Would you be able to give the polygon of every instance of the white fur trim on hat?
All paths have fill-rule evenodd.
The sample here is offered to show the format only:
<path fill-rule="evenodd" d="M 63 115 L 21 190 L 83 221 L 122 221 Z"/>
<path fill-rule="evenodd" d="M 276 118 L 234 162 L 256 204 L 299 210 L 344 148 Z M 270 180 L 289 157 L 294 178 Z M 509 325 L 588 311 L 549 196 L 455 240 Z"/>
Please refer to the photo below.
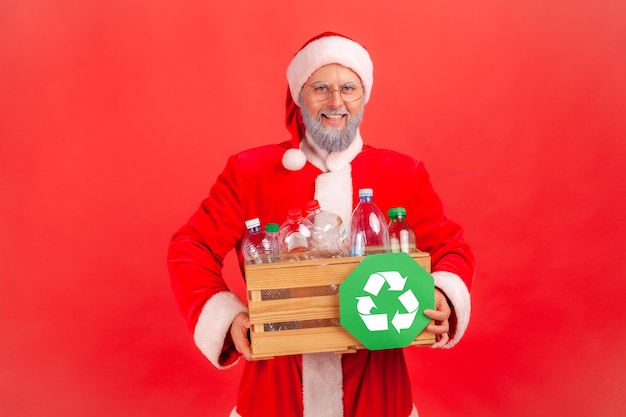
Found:
<path fill-rule="evenodd" d="M 293 58 L 287 69 L 287 78 L 290 90 L 294 103 L 299 104 L 299 95 L 303 85 L 316 70 L 325 65 L 332 64 L 339 64 L 355 71 L 360 78 L 364 88 L 364 103 L 368 102 L 371 93 L 373 82 L 373 64 L 369 54 L 365 48 L 356 42 L 341 36 L 327 36 L 313 41 L 304 46 Z"/>
<path fill-rule="evenodd" d="M 432 273 L 435 286 L 443 291 L 452 304 L 456 315 L 457 321 L 456 329 L 451 329 L 452 338 L 445 346 L 445 348 L 450 348 L 457 344 L 464 334 L 469 324 L 471 309 L 471 301 L 469 292 L 466 285 L 460 277 L 453 273 L 445 271 L 437 271 Z"/>

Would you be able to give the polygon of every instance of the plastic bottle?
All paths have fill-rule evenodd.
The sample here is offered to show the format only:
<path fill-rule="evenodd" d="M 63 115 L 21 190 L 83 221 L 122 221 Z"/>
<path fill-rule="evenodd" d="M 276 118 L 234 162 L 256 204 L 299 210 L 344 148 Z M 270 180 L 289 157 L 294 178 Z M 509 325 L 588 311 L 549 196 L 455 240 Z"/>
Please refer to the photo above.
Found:
<path fill-rule="evenodd" d="M 314 227 L 314 237 L 318 252 L 320 258 L 329 258 L 345 256 L 349 255 L 349 238 L 342 221 L 341 217 L 334 213 L 321 209 L 319 202 L 315 199 L 308 202 L 306 205 L 307 214 L 306 219 L 310 221 Z"/>
<path fill-rule="evenodd" d="M 279 250 L 278 243 L 275 237 L 272 236 L 261 230 L 259 218 L 254 218 L 246 221 L 245 224 L 248 230 L 248 234 L 244 239 L 242 243 L 242 250 L 246 264 L 256 264 L 277 262 Z"/>
<path fill-rule="evenodd" d="M 299 260 L 314 259 L 316 256 L 316 250 L 315 241 L 313 235 L 314 227 L 312 223 L 303 217 L 301 209 L 297 208 L 293 208 L 288 211 L 287 220 L 280 226 L 279 233 L 279 245 L 280 259 L 285 261 L 290 260 Z"/>
<path fill-rule="evenodd" d="M 279 228 L 279 224 L 275 223 L 267 223 L 265 227 L 266 234 L 273 237 L 276 241 L 278 245 L 279 238 L 278 235 Z"/>
<path fill-rule="evenodd" d="M 359 190 L 359 201 L 352 214 L 352 220 L 350 238 L 352 256 L 364 256 L 369 254 L 389 252 L 389 239 L 386 219 L 382 212 L 373 201 L 373 190 L 370 188 L 364 188 Z"/>
<path fill-rule="evenodd" d="M 275 223 L 267 223 L 265 227 L 265 231 L 267 236 L 273 238 L 276 242 L 277 260 L 280 260 L 279 241 L 278 233 L 279 229 L 279 224 Z M 262 291 L 262 300 L 271 299 L 281 299 L 288 298 L 290 292 L 286 289 L 277 289 L 273 290 L 266 290 Z"/>
<path fill-rule="evenodd" d="M 321 209 L 318 200 L 313 199 L 308 202 L 305 207 L 307 212 L 306 219 L 310 221 L 314 227 L 314 236 L 317 248 L 317 253 L 319 258 L 331 258 L 349 256 L 349 237 L 343 224 L 341 217 L 334 213 L 326 210 Z M 322 286 L 299 289 L 303 296 L 323 296 L 338 295 L 338 285 L 329 285 L 327 286 Z M 308 328 L 332 326 L 339 326 L 338 319 L 316 319 L 314 320 L 299 321 L 299 328 Z"/>
<path fill-rule="evenodd" d="M 390 252 L 395 253 L 401 252 L 410 253 L 416 252 L 416 237 L 413 230 L 406 220 L 406 209 L 402 207 L 388 209 L 388 216 L 390 220 L 388 227 L 389 240 L 390 248 Z"/>
<path fill-rule="evenodd" d="M 272 224 L 275 226 L 266 225 L 266 231 L 261 231 L 260 222 L 258 218 L 254 218 L 245 222 L 249 234 L 244 239 L 242 243 L 242 250 L 246 264 L 256 264 L 278 262 L 279 246 L 276 236 L 277 224 Z M 268 300 L 288 298 L 288 290 L 282 289 L 269 289 L 261 291 L 261 296 L 262 300 Z M 264 323 L 264 331 L 275 331 L 295 328 L 293 324 L 287 323 Z"/>

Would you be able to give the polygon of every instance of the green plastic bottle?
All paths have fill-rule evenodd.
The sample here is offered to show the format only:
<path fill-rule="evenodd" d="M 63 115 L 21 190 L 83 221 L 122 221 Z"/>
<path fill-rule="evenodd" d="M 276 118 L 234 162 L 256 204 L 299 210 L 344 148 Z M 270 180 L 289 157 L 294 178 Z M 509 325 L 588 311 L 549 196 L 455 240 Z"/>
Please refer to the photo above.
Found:
<path fill-rule="evenodd" d="M 403 252 L 408 253 L 416 252 L 416 237 L 413 230 L 406 220 L 406 209 L 402 207 L 388 209 L 388 216 L 390 220 L 388 228 L 390 252 L 395 253 Z"/>

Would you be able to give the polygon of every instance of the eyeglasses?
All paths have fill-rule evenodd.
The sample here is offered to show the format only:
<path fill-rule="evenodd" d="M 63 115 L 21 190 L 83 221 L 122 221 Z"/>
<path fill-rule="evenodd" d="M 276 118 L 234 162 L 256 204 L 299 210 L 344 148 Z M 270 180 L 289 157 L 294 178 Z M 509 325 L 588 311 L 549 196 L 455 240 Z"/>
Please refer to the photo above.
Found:
<path fill-rule="evenodd" d="M 360 85 L 351 82 L 340 86 L 339 89 L 333 89 L 329 83 L 323 82 L 316 82 L 309 85 L 305 85 L 308 95 L 315 101 L 325 101 L 329 99 L 335 91 L 340 93 L 342 100 L 350 102 L 360 99 L 363 95 L 364 90 Z"/>

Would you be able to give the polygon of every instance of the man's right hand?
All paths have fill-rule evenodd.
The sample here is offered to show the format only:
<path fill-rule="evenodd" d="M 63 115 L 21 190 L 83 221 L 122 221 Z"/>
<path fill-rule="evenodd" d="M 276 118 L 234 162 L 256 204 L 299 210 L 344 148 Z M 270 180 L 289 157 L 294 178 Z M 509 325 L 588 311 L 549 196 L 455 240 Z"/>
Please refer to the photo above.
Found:
<path fill-rule="evenodd" d="M 251 326 L 248 313 L 239 313 L 234 319 L 230 328 L 230 335 L 237 351 L 243 355 L 246 360 L 251 361 L 252 357 L 250 342 L 248 338 L 248 332 Z"/>

